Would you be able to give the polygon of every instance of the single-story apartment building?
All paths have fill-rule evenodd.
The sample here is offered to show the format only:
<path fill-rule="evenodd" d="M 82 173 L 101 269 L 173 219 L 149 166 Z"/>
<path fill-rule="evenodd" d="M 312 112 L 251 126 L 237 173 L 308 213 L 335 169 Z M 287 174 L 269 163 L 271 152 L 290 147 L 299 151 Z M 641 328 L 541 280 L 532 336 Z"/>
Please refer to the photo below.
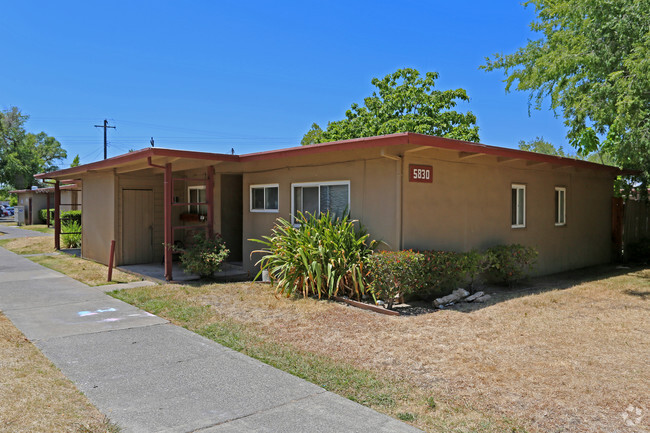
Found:
<path fill-rule="evenodd" d="M 535 274 L 547 274 L 611 261 L 612 199 L 614 178 L 623 173 L 618 168 L 572 159 L 412 133 L 395 134 L 238 155 L 155 148 L 144 149 L 101 161 L 35 176 L 40 179 L 81 181 L 84 209 L 82 215 L 82 255 L 108 265 L 111 240 L 116 240 L 115 261 L 117 265 L 166 261 L 166 278 L 171 279 L 171 252 L 163 245 L 186 241 L 189 233 L 196 229 L 222 233 L 231 254 L 230 260 L 241 263 L 254 276 L 256 257 L 251 258 L 251 252 L 259 247 L 249 240 L 268 234 L 279 216 L 289 220 L 299 211 L 317 213 L 328 211 L 339 215 L 348 209 L 352 217 L 361 221 L 374 239 L 382 240 L 389 249 L 429 249 L 459 251 L 487 248 L 497 244 L 518 243 L 534 247 L 540 252 Z"/>
<path fill-rule="evenodd" d="M 53 208 L 55 203 L 54 199 L 55 187 L 38 188 L 34 187 L 31 189 L 13 190 L 8 193 L 17 195 L 17 206 L 24 206 L 25 225 L 42 224 L 39 214 L 42 209 Z M 61 212 L 72 210 L 81 210 L 81 187 L 76 182 L 59 186 L 61 191 L 60 196 L 61 201 L 60 208 Z"/>

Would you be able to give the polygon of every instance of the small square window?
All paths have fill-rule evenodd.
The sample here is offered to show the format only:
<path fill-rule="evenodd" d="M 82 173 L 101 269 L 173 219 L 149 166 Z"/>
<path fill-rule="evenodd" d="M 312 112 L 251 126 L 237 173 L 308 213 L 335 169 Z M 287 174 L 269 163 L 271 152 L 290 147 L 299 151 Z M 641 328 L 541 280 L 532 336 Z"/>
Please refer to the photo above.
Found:
<path fill-rule="evenodd" d="M 192 214 L 196 214 L 204 216 L 207 215 L 207 205 L 198 203 L 207 203 L 206 186 L 189 186 L 188 189 L 188 203 L 190 203 L 188 206 L 188 213 Z"/>
<path fill-rule="evenodd" d="M 555 226 L 561 226 L 566 225 L 566 188 L 562 187 L 555 187 Z"/>
<path fill-rule="evenodd" d="M 250 188 L 250 212 L 277 212 L 279 208 L 279 184 L 274 184 L 272 185 L 252 185 Z"/>
<path fill-rule="evenodd" d="M 511 200 L 512 204 L 511 211 L 511 224 L 512 228 L 523 228 L 526 226 L 525 217 L 526 185 L 512 184 Z"/>

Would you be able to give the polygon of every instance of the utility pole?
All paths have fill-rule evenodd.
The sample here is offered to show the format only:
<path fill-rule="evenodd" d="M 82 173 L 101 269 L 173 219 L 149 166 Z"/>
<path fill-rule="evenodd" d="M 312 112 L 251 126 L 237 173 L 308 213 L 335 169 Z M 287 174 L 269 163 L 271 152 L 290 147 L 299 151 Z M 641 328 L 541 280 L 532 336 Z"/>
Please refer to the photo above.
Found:
<path fill-rule="evenodd" d="M 107 159 L 107 128 L 111 128 L 116 129 L 116 126 L 109 126 L 108 124 L 108 120 L 104 119 L 103 125 L 94 125 L 95 127 L 99 127 L 104 128 L 104 159 Z"/>

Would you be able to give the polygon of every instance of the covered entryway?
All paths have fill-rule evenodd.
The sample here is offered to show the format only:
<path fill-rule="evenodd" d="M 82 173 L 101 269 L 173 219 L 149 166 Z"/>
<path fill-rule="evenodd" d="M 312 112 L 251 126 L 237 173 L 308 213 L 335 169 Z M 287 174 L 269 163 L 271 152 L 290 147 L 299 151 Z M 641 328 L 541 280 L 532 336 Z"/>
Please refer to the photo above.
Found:
<path fill-rule="evenodd" d="M 154 235 L 153 231 L 154 203 L 154 194 L 152 189 L 123 189 L 122 218 L 122 250 L 123 264 L 132 264 L 149 263 L 153 261 L 153 251 Z"/>

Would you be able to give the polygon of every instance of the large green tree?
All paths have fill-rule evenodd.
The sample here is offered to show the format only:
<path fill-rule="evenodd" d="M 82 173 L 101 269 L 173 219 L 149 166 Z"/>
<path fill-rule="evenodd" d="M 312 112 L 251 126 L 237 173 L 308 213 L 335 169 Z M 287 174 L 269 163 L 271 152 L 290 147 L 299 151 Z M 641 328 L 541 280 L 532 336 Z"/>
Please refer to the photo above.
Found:
<path fill-rule="evenodd" d="M 440 136 L 475 142 L 479 141 L 478 129 L 475 116 L 470 112 L 462 113 L 452 110 L 457 104 L 457 100 L 470 101 L 464 89 L 448 90 L 441 91 L 434 88 L 438 73 L 429 71 L 422 78 L 416 69 L 404 68 L 386 76 L 382 79 L 373 78 L 371 83 L 378 88 L 372 95 L 364 99 L 364 105 L 352 104 L 351 109 L 345 113 L 346 119 L 329 122 L 325 131 L 315 122 L 301 141 L 302 145 L 403 132 L 410 132 Z"/>
<path fill-rule="evenodd" d="M 506 91 L 513 89 L 529 92 L 531 106 L 540 110 L 547 99 L 554 111 L 561 111 L 568 129 L 567 137 L 581 156 L 600 150 L 612 156 L 621 167 L 643 170 L 642 181 L 647 182 L 650 172 L 650 0 L 529 0 L 523 5 L 535 7 L 536 19 L 531 24 L 532 30 L 538 33 L 541 38 L 533 40 L 513 54 L 496 54 L 481 67 L 487 70 L 502 69 L 506 76 Z"/>
<path fill-rule="evenodd" d="M 17 189 L 28 188 L 34 185 L 39 185 L 33 177 L 35 173 L 57 170 L 56 161 L 66 158 L 67 154 L 56 139 L 42 132 L 35 134 L 26 132 L 24 125 L 30 116 L 22 114 L 17 107 L 12 107 L 8 110 L 0 111 L 0 186 Z"/>

